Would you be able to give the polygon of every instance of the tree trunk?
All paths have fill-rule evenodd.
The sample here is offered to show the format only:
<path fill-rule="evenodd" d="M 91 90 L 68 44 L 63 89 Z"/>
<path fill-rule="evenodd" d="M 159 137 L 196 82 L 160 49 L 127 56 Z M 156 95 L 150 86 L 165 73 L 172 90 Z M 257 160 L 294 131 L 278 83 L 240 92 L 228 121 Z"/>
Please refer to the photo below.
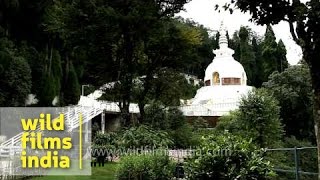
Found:
<path fill-rule="evenodd" d="M 125 126 L 126 127 L 130 125 L 130 120 L 131 120 L 130 116 L 129 107 L 129 103 L 124 100 L 121 104 L 123 105 L 120 106 L 121 116 L 121 122 L 122 126 Z"/>
<path fill-rule="evenodd" d="M 144 107 L 145 109 L 146 101 L 146 97 L 149 92 L 151 88 L 151 81 L 153 78 L 153 72 L 150 67 L 149 70 L 147 72 L 146 78 L 144 84 L 143 90 L 139 96 L 138 104 L 140 113 L 139 123 L 143 123 L 144 122 L 145 112 Z"/>
<path fill-rule="evenodd" d="M 128 34 L 124 33 L 125 46 L 124 53 L 125 51 L 124 63 L 122 68 L 124 71 L 122 77 L 120 81 L 121 81 L 122 106 L 120 106 L 121 110 L 121 114 L 123 123 L 124 126 L 128 126 L 131 120 L 130 115 L 129 107 L 131 102 L 131 96 L 133 85 L 133 75 L 135 68 L 133 62 L 133 43 L 130 36 Z"/>
<path fill-rule="evenodd" d="M 320 127 L 319 129 L 320 125 L 320 90 L 318 89 L 319 90 L 315 90 L 314 95 L 314 113 L 313 111 L 314 116 L 315 130 L 317 146 L 318 160 L 318 179 L 320 180 Z"/>
<path fill-rule="evenodd" d="M 320 62 L 318 59 L 317 53 L 313 53 L 312 55 L 306 56 L 307 55 L 304 56 L 309 66 L 312 82 L 313 89 L 314 93 L 313 112 L 314 118 L 315 132 L 317 145 L 318 161 L 318 179 L 320 180 Z"/>
<path fill-rule="evenodd" d="M 139 119 L 139 123 L 143 123 L 143 122 L 145 115 L 145 111 L 144 110 L 145 104 L 141 102 L 138 103 L 139 108 L 140 118 Z"/>

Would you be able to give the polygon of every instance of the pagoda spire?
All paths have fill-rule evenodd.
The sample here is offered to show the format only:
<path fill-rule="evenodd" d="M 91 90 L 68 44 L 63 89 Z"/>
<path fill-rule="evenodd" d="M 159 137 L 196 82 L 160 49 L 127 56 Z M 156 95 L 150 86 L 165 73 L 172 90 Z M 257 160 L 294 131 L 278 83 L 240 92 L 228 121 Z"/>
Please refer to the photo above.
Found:
<path fill-rule="evenodd" d="M 220 34 L 219 39 L 219 44 L 220 48 L 223 47 L 228 47 L 228 40 L 226 35 L 226 31 L 227 31 L 225 26 L 224 25 L 223 21 L 222 20 L 221 25 L 219 31 L 219 36 Z"/>
<path fill-rule="evenodd" d="M 234 54 L 234 50 L 230 49 L 228 46 L 228 40 L 226 34 L 227 36 L 227 30 L 222 20 L 221 25 L 219 31 L 219 49 L 213 50 L 213 52 L 216 56 L 217 58 L 222 57 L 229 57 L 233 55 Z"/>

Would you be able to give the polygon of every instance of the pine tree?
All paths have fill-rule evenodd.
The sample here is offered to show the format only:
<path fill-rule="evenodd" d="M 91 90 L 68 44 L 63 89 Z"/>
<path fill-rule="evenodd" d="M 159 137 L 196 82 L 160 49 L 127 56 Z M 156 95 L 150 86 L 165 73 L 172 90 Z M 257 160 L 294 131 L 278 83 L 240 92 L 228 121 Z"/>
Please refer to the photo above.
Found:
<path fill-rule="evenodd" d="M 240 32 L 236 31 L 233 35 L 232 37 L 233 38 L 228 41 L 229 45 L 229 47 L 235 51 L 235 54 L 233 56 L 238 62 L 240 59 L 240 40 L 238 34 Z"/>
<path fill-rule="evenodd" d="M 67 78 L 64 84 L 63 93 L 61 98 L 60 96 L 61 102 L 62 104 L 66 105 L 73 104 L 77 104 L 79 100 L 80 96 L 80 87 L 81 89 L 78 79 L 78 77 L 74 68 L 73 64 L 70 61 L 70 63 L 67 74 Z"/>
<path fill-rule="evenodd" d="M 261 44 L 258 43 L 256 37 L 253 37 L 252 40 L 252 47 L 255 57 L 255 62 L 256 66 L 254 70 L 255 74 L 255 80 L 252 84 L 253 86 L 258 88 L 262 86 L 264 74 L 263 69 L 263 62 L 262 55 Z"/>
<path fill-rule="evenodd" d="M 249 38 L 250 34 L 249 29 L 245 27 L 241 27 L 239 32 L 240 44 L 240 57 L 239 61 L 243 66 L 246 71 L 248 82 L 249 85 L 253 85 L 253 84 L 255 81 L 255 68 L 256 66 L 254 53 L 252 47 L 249 43 Z"/>
<path fill-rule="evenodd" d="M 277 57 L 278 63 L 277 61 L 278 69 L 277 67 L 278 72 L 283 72 L 287 67 L 288 69 L 289 64 L 287 60 L 286 55 L 287 53 L 286 48 L 282 40 L 279 40 L 277 48 L 277 53 L 278 59 Z"/>
<path fill-rule="evenodd" d="M 52 102 L 54 99 L 56 95 L 56 87 L 54 81 L 54 77 L 47 72 L 43 72 L 42 79 L 41 77 L 41 82 L 39 85 L 39 94 L 38 92 L 37 97 L 39 100 L 38 105 L 41 106 L 47 106 L 49 107 L 53 105 Z"/>
<path fill-rule="evenodd" d="M 278 70 L 278 66 L 277 51 L 278 46 L 277 44 L 275 35 L 271 25 L 267 25 L 266 31 L 262 45 L 262 49 L 263 65 L 264 73 L 263 80 L 265 83 L 268 79 L 268 76 L 273 73 L 273 72 Z"/>

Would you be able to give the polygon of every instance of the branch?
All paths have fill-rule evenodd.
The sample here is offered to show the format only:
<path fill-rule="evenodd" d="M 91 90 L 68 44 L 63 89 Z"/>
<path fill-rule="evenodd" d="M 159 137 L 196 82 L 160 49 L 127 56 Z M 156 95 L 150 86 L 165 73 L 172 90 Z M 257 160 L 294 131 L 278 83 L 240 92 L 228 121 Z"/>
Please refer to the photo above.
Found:
<path fill-rule="evenodd" d="M 294 41 L 299 45 L 300 45 L 300 42 L 294 28 L 293 22 L 289 19 L 285 19 L 285 21 L 287 21 L 289 25 L 291 35 L 292 35 Z"/>

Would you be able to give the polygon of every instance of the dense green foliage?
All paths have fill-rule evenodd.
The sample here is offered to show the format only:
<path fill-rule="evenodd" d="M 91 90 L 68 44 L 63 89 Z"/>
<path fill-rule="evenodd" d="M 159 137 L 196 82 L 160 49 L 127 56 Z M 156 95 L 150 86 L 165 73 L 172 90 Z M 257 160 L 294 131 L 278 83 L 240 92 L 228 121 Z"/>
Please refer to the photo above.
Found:
<path fill-rule="evenodd" d="M 175 163 L 171 160 L 170 159 L 168 155 L 156 154 L 158 155 L 146 154 L 142 154 L 140 155 L 132 155 L 126 156 L 122 158 L 118 168 L 117 171 L 117 179 L 122 180 L 130 179 L 165 180 L 169 180 L 173 178 L 174 177 L 175 167 Z"/>
<path fill-rule="evenodd" d="M 120 147 L 129 148 L 139 148 L 143 147 L 150 148 L 159 148 L 163 147 L 164 148 L 169 147 L 173 143 L 169 136 L 168 136 L 167 132 L 159 130 L 155 130 L 147 126 L 143 126 L 136 127 L 132 127 L 127 130 L 124 130 L 124 131 L 120 137 L 119 141 L 120 145 Z"/>
<path fill-rule="evenodd" d="M 248 80 L 248 84 L 254 84 L 256 75 L 255 68 L 256 64 L 254 54 L 254 52 L 251 45 L 249 43 L 249 32 L 248 28 L 242 27 L 241 27 L 238 34 L 239 34 L 239 38 L 240 42 L 239 41 L 240 51 L 240 56 L 239 61 L 247 71 L 246 72 Z"/>
<path fill-rule="evenodd" d="M 202 124 L 191 125 L 187 122 L 185 117 L 179 109 L 175 107 L 166 108 L 162 105 L 155 102 L 146 107 L 145 115 L 145 119 L 144 123 L 149 126 L 158 129 L 166 131 L 169 135 L 173 142 L 171 147 L 178 148 L 187 148 L 196 146 L 199 142 L 199 134 L 196 127 Z"/>
<path fill-rule="evenodd" d="M 0 76 L 2 77 L 0 80 L 0 106 L 25 106 L 25 101 L 27 96 L 31 91 L 32 82 L 31 75 L 31 69 L 26 59 L 19 55 L 18 51 L 12 41 L 11 41 L 6 38 L 0 38 Z"/>
<path fill-rule="evenodd" d="M 284 129 L 287 136 L 294 136 L 299 139 L 306 139 L 310 140 L 310 141 L 314 139 L 314 135 L 313 108 L 312 109 L 313 101 L 313 96 L 312 91 L 310 74 L 308 69 L 306 65 L 303 64 L 290 67 L 281 73 L 276 72 L 269 77 L 269 81 L 264 83 L 263 86 L 267 88 L 278 101 L 281 108 L 280 114 L 282 121 L 284 125 Z"/>
<path fill-rule="evenodd" d="M 155 1 L 149 0 L 142 3 L 138 0 L 124 1 L 100 1 L 96 0 L 86 1 L 81 0 L 69 1 L 64 0 L 52 1 L 24 1 L 18 0 L 13 3 L 6 4 L 0 11 L 3 15 L 0 20 L 0 36 L 4 45 L 0 49 L 3 53 L 0 57 L 7 58 L 20 57 L 26 61 L 31 71 L 31 80 L 28 69 L 22 77 L 29 79 L 23 83 L 16 83 L 22 86 L 17 91 L 10 91 L 10 79 L 3 79 L 1 83 L 0 96 L 1 106 L 23 106 L 26 96 L 32 92 L 38 100 L 37 106 L 63 106 L 78 103 L 82 83 L 89 84 L 96 88 L 108 82 L 114 82 L 113 90 L 107 89 L 105 99 L 118 102 L 121 110 L 122 124 L 127 125 L 131 123 L 128 111 L 130 102 L 138 102 L 141 115 L 139 121 L 143 122 L 145 118 L 144 106 L 154 100 L 158 101 L 167 106 L 176 106 L 180 104 L 180 99 L 189 99 L 194 96 L 197 87 L 189 84 L 181 73 L 187 73 L 203 78 L 204 70 L 213 58 L 212 49 L 218 48 L 218 35 L 210 37 L 206 28 L 194 22 L 180 18 L 174 18 L 174 14 L 182 10 L 187 0 L 166 1 L 160 0 Z M 254 41 L 249 29 L 242 27 L 237 36 L 239 40 L 233 39 L 229 41 L 236 45 L 236 59 L 243 63 L 248 73 L 249 85 L 261 86 L 262 80 L 255 77 L 264 76 L 257 69 L 261 64 L 258 54 L 262 54 L 264 42 Z M 8 64 L 1 59 L 1 74 Z M 21 74 L 17 67 L 13 70 L 17 74 Z M 16 93 L 20 97 L 13 97 Z M 273 56 L 278 56 L 274 52 Z M 274 68 L 270 72 L 278 69 Z"/>
<path fill-rule="evenodd" d="M 264 40 L 262 44 L 262 58 L 266 60 L 263 67 L 265 75 L 263 80 L 266 81 L 269 75 L 273 73 L 275 70 L 279 72 L 281 72 L 286 68 L 288 67 L 288 63 L 285 57 L 286 53 L 286 50 L 282 41 L 279 41 L 279 43 L 276 42 L 276 38 L 272 28 L 270 25 L 268 25 L 266 31 Z"/>
<path fill-rule="evenodd" d="M 173 143 L 169 136 L 167 132 L 160 130 L 156 130 L 151 128 L 147 126 L 141 125 L 141 126 L 124 129 L 118 132 L 111 132 L 103 134 L 98 132 L 94 138 L 93 144 L 96 149 L 100 148 L 112 150 L 121 149 L 125 149 L 148 148 L 166 148 L 172 145 Z"/>
<path fill-rule="evenodd" d="M 253 139 L 253 141 L 260 147 L 268 147 L 272 146 L 274 142 L 278 141 L 282 136 L 283 131 L 279 116 L 280 112 L 280 107 L 279 109 L 278 102 L 272 96 L 262 89 L 254 91 L 248 94 L 247 98 L 242 99 L 240 103 L 239 109 L 239 113 L 237 119 L 239 124 L 239 128 L 247 132 L 246 136 Z"/>
<path fill-rule="evenodd" d="M 249 94 L 241 100 L 240 105 L 238 110 L 232 113 L 226 117 L 221 118 L 217 128 L 219 130 L 228 130 L 233 133 L 238 134 L 243 137 L 250 139 L 259 147 L 265 148 L 266 147 L 273 147 L 277 142 L 281 140 L 283 133 L 283 129 L 282 125 L 280 121 L 280 108 L 275 98 L 269 94 L 265 89 L 259 89 L 249 93 Z"/>
<path fill-rule="evenodd" d="M 226 6 L 227 10 L 231 4 L 235 4 L 237 8 L 244 12 L 248 12 L 251 14 L 252 20 L 259 24 L 276 24 L 281 21 L 285 21 L 288 23 L 291 35 L 294 41 L 302 48 L 303 58 L 306 62 L 310 70 L 312 86 L 314 96 L 313 107 L 313 116 L 315 124 L 315 128 L 316 140 L 318 148 L 318 179 L 320 179 L 320 116 L 319 112 L 320 108 L 320 75 L 319 71 L 320 67 L 319 55 L 320 47 L 320 37 L 318 31 L 320 27 L 320 15 L 319 17 L 320 2 L 315 0 L 309 0 L 305 1 L 295 0 L 291 1 L 283 0 L 232 0 Z"/>
<path fill-rule="evenodd" d="M 261 90 L 266 96 L 270 97 L 254 101 L 247 101 L 248 109 L 241 106 L 238 111 L 231 112 L 230 115 L 221 117 L 216 128 L 217 134 L 227 130 L 234 134 L 238 134 L 239 136 L 251 138 L 254 142 L 260 146 L 258 139 L 269 141 L 268 147 L 278 148 L 309 147 L 313 146 L 312 138 L 314 140 L 313 130 L 312 107 L 313 95 L 311 89 L 311 83 L 308 68 L 303 64 L 290 67 L 280 73 L 276 72 L 269 76 L 269 81 L 262 85 L 267 88 L 267 91 Z M 282 169 L 294 169 L 294 152 L 286 150 L 282 151 L 267 151 L 267 159 L 277 168 Z M 305 149 L 298 150 L 299 162 L 299 166 L 303 171 L 316 172 L 316 168 L 317 156 L 316 149 Z M 295 178 L 294 174 L 277 172 L 277 179 L 285 180 Z M 255 110 L 268 109 L 268 107 L 273 107 L 278 110 L 266 116 L 268 111 L 264 111 L 264 116 Z M 276 103 L 267 103 L 269 98 L 279 100 L 279 107 L 275 107 Z M 314 179 L 313 175 L 301 175 L 300 178 L 305 179 Z M 281 138 L 282 129 L 279 122 L 279 114 L 283 125 L 283 130 L 285 137 Z M 244 121 L 239 121 L 240 117 L 245 118 Z M 272 116 L 278 120 L 274 121 L 271 120 Z M 266 133 L 257 133 L 260 130 Z M 261 103 L 265 104 L 262 109 Z M 244 115 L 239 116 L 240 112 Z M 258 122 L 262 120 L 265 122 Z"/>
<path fill-rule="evenodd" d="M 164 67 L 179 67 L 183 63 L 180 70 L 196 69 L 191 61 L 191 56 L 195 57 L 202 44 L 202 36 L 208 36 L 204 28 L 197 28 L 191 23 L 187 23 L 172 19 L 173 15 L 181 10 L 187 0 L 180 0 L 167 2 L 162 0 L 143 2 L 135 0 L 129 1 L 115 1 L 105 2 L 94 0 L 89 2 L 80 0 L 72 1 L 61 0 L 57 1 L 24 1 L 18 0 L 11 3 L 2 2 L 0 11 L 1 15 L 0 24 L 0 38 L 12 44 L 3 46 L 18 49 L 19 54 L 11 53 L 10 57 L 21 56 L 28 62 L 32 72 L 32 82 L 25 81 L 31 88 L 31 93 L 35 94 L 40 106 L 52 106 L 53 98 L 59 98 L 59 103 L 54 105 L 65 105 L 78 103 L 80 84 L 88 83 L 99 86 L 107 82 L 119 80 L 121 85 L 122 100 L 127 101 L 132 91 L 132 79 L 142 75 L 153 76 L 158 69 Z M 1 88 L 1 98 L 7 101 L 10 97 L 6 93 L 16 93 L 9 91 Z M 2 106 L 10 105 L 21 106 L 21 100 L 13 104 L 2 104 Z M 17 93 L 21 96 L 26 97 L 26 93 Z M 5 62 L 1 61 L 1 66 L 5 66 Z M 183 62 L 182 59 L 186 59 L 190 61 Z M 14 71 L 20 74 L 19 70 Z"/>
<path fill-rule="evenodd" d="M 145 109 L 145 119 L 143 123 L 148 125 L 154 128 L 159 129 L 165 130 L 170 129 L 175 130 L 182 126 L 186 124 L 186 119 L 185 117 L 180 110 L 176 107 L 166 107 L 160 103 L 158 102 L 153 101 L 152 103 L 148 105 Z"/>
<path fill-rule="evenodd" d="M 270 163 L 274 165 L 274 168 L 280 169 L 291 170 L 295 168 L 294 150 L 281 150 L 283 151 L 277 150 L 279 151 L 270 151 L 266 152 L 266 157 L 270 162 Z M 303 149 L 297 150 L 298 160 L 298 165 L 300 170 L 302 171 L 309 172 L 314 172 L 314 174 L 317 170 L 317 151 L 316 149 L 312 149 L 308 148 L 310 149 Z M 277 147 L 280 148 L 291 148 L 298 147 L 296 148 L 305 147 L 312 147 L 312 144 L 310 142 L 306 141 L 297 140 L 296 138 L 292 137 L 288 138 L 284 138 L 283 142 L 279 143 Z M 275 179 L 284 180 L 288 180 L 295 179 L 295 175 L 293 173 L 277 172 L 277 178 Z M 316 179 L 314 175 L 312 175 L 300 174 L 300 179 L 311 180 Z"/>
<path fill-rule="evenodd" d="M 265 34 L 263 38 L 256 36 L 249 27 L 241 27 L 239 31 L 234 33 L 232 38 L 228 40 L 231 48 L 235 50 L 235 59 L 239 61 L 243 66 L 246 71 L 247 76 L 248 80 L 248 84 L 257 87 L 261 87 L 262 83 L 268 80 L 269 75 L 276 71 L 281 72 L 289 66 L 288 62 L 286 58 L 286 50 L 284 45 L 282 41 L 276 42 L 276 38 L 271 26 L 267 26 Z"/>
<path fill-rule="evenodd" d="M 271 167 L 269 163 L 263 157 L 263 151 L 258 149 L 249 141 L 245 140 L 241 138 L 228 133 L 224 133 L 218 136 L 210 136 L 202 140 L 201 146 L 197 149 L 195 154 L 187 160 L 186 167 L 186 172 L 189 179 L 197 179 L 201 180 L 210 179 L 226 179 L 224 180 L 235 179 L 247 180 L 262 179 L 260 180 L 266 179 L 271 173 Z"/>

